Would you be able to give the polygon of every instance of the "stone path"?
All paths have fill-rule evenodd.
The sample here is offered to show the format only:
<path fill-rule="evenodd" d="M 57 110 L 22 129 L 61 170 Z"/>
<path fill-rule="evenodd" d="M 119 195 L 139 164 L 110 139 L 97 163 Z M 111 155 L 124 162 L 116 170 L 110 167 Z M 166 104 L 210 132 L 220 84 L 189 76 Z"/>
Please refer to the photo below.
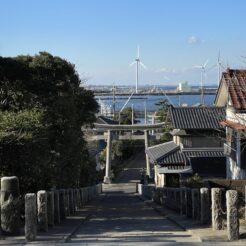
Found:
<path fill-rule="evenodd" d="M 88 245 L 142 245 L 161 245 L 180 242 L 187 243 L 199 242 L 198 238 L 192 236 L 177 225 L 155 211 L 139 199 L 133 192 L 135 192 L 136 188 L 135 184 L 122 184 L 124 183 L 106 186 L 103 194 L 99 198 L 95 205 L 95 211 L 89 220 L 84 223 L 76 232 L 69 241 L 69 243 Z"/>
<path fill-rule="evenodd" d="M 95 210 L 89 220 L 82 225 L 70 239 L 69 244 L 88 245 L 168 245 L 179 242 L 191 244 L 189 243 L 199 242 L 198 238 L 192 236 L 174 223 L 158 213 L 152 208 L 146 205 L 136 194 L 136 183 L 141 179 L 140 170 L 145 167 L 145 157 L 144 152 L 140 152 L 135 158 L 131 160 L 123 171 L 118 177 L 115 184 L 108 185 L 104 185 L 104 192 L 95 203 Z"/>

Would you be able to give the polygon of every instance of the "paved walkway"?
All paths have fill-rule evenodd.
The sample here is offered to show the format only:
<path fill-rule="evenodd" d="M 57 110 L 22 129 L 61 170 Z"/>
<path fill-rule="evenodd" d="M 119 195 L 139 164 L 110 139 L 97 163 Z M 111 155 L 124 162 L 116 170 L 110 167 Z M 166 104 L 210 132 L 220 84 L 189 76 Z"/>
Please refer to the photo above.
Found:
<path fill-rule="evenodd" d="M 88 245 L 164 245 L 164 243 L 186 242 L 188 243 L 195 242 L 199 242 L 199 240 L 188 233 L 174 223 L 158 213 L 152 208 L 139 199 L 133 192 L 135 192 L 135 185 L 123 184 L 117 184 L 113 185 L 105 186 L 105 193 L 103 193 L 95 204 L 95 211 L 89 220 L 87 221 L 78 229 L 69 242 Z"/>

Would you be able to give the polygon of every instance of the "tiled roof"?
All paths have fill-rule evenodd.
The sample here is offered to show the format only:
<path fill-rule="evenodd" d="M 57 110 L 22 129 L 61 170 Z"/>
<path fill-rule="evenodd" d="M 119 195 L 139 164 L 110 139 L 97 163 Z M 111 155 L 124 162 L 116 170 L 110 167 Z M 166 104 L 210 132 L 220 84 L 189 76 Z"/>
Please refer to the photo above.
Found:
<path fill-rule="evenodd" d="M 229 94 L 234 108 L 240 110 L 245 110 L 246 108 L 246 70 L 228 69 L 226 71 L 222 73 L 222 80 L 225 80 L 226 82 Z"/>
<path fill-rule="evenodd" d="M 175 129 L 219 129 L 224 128 L 219 123 L 225 119 L 225 108 L 223 107 L 170 107 L 169 110 L 172 126 Z"/>
<path fill-rule="evenodd" d="M 113 120 L 104 116 L 99 116 L 96 121 L 96 123 L 101 124 L 106 124 L 115 125 L 119 124 L 119 122 L 115 120 Z"/>
<path fill-rule="evenodd" d="M 228 120 L 226 120 L 219 123 L 222 124 L 220 125 L 227 126 L 236 130 L 245 130 L 246 128 L 246 126 L 237 122 L 232 121 Z"/>
<path fill-rule="evenodd" d="M 152 162 L 154 162 L 160 158 L 166 155 L 167 154 L 169 154 L 178 149 L 179 149 L 179 146 L 172 141 L 168 142 L 157 145 L 147 148 L 146 153 L 148 155 Z"/>
<path fill-rule="evenodd" d="M 189 158 L 198 157 L 225 157 L 223 148 L 196 148 L 184 149 L 180 150 L 178 147 L 175 151 L 170 152 L 163 156 L 162 156 L 155 160 L 156 161 L 158 165 L 180 164 L 184 164 L 182 165 L 188 164 L 189 160 Z"/>

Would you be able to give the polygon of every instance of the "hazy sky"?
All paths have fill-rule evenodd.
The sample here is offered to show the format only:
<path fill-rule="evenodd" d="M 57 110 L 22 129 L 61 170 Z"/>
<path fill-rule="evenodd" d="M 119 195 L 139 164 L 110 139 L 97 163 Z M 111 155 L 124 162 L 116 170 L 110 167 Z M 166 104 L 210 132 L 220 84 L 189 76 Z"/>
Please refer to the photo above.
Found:
<path fill-rule="evenodd" d="M 136 56 L 137 45 L 140 45 L 140 57 L 148 70 L 140 69 L 140 85 L 149 84 L 176 84 L 187 80 L 190 84 L 198 83 L 200 79 L 200 70 L 192 67 L 196 65 L 201 65 L 209 58 L 206 84 L 217 84 L 217 68 L 209 69 L 216 63 L 219 50 L 221 54 L 221 59 L 225 67 L 229 66 L 233 68 L 246 66 L 245 59 L 241 57 L 246 55 L 246 34 L 245 30 L 246 24 L 246 0 L 241 0 L 102 0 L 0 0 L 0 56 L 15 56 L 21 54 L 35 54 L 41 51 L 47 51 L 54 55 L 60 56 L 75 64 L 78 71 L 82 76 L 89 77 L 89 84 L 135 84 L 135 67 L 128 66 Z"/>

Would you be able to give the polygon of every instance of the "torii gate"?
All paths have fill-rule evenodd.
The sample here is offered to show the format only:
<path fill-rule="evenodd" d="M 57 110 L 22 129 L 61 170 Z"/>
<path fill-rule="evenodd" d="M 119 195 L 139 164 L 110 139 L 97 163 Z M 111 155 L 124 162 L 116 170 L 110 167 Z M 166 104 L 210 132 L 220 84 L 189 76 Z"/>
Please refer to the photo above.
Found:
<path fill-rule="evenodd" d="M 156 129 L 160 129 L 164 127 L 164 123 L 151 124 L 146 124 L 126 125 L 121 125 L 101 124 L 95 123 L 94 125 L 96 129 L 99 129 L 104 130 L 108 132 L 107 142 L 106 161 L 106 166 L 105 170 L 104 183 L 111 183 L 110 170 L 111 172 L 111 158 L 112 138 L 112 131 L 119 131 L 132 130 L 130 131 L 137 130 L 144 130 L 145 140 L 145 149 L 149 148 L 148 147 L 149 137 L 148 131 Z M 148 156 L 146 154 L 146 174 L 150 176 L 151 175 L 150 171 L 150 167 L 149 160 Z"/>

